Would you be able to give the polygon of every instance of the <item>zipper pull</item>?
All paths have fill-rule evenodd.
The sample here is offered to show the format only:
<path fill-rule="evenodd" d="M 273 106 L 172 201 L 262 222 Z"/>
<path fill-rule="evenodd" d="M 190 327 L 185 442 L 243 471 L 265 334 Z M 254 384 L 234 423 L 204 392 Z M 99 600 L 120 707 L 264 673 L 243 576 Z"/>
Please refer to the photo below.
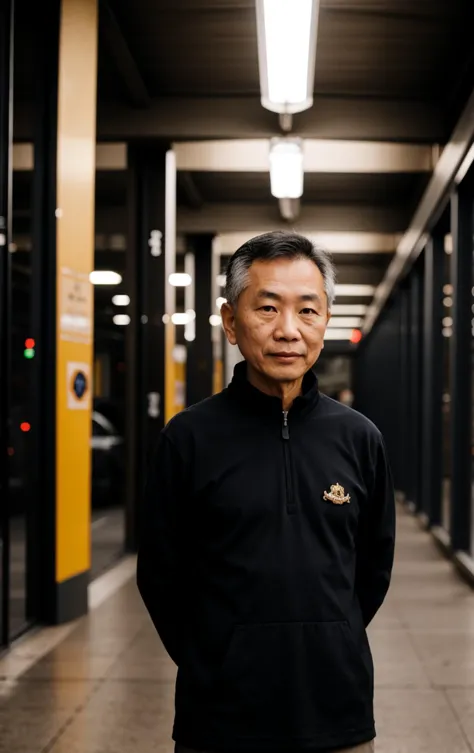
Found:
<path fill-rule="evenodd" d="M 288 411 L 283 411 L 283 415 L 282 434 L 282 438 L 286 440 L 289 440 L 289 436 L 288 415 Z"/>

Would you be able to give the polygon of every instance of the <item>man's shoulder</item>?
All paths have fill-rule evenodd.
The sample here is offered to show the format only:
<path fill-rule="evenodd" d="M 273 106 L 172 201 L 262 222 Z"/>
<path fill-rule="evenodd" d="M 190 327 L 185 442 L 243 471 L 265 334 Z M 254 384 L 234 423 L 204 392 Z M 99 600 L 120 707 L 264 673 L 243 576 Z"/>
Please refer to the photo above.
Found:
<path fill-rule="evenodd" d="M 382 437 L 381 433 L 377 426 L 367 417 L 354 409 L 329 397 L 324 394 L 320 394 L 320 410 L 321 414 L 332 420 L 337 421 L 340 425 L 345 427 L 348 431 L 352 431 L 357 434 L 361 434 L 375 441 L 381 441 Z"/>
<path fill-rule="evenodd" d="M 222 420 L 225 413 L 228 409 L 227 390 L 207 398 L 185 409 L 172 418 L 165 427 L 164 432 L 171 440 L 175 440 L 181 437 L 194 433 L 195 430 L 203 427 L 214 421 Z"/>

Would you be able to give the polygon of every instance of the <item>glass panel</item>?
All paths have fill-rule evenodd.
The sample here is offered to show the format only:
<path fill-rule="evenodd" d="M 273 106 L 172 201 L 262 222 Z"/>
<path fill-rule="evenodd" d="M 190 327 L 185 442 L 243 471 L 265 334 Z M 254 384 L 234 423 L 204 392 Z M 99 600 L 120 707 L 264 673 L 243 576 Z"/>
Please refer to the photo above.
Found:
<path fill-rule="evenodd" d="M 10 446 L 8 450 L 10 461 L 9 487 L 10 491 L 10 591 L 9 595 L 10 613 L 10 637 L 15 638 L 27 624 L 27 517 L 30 506 L 31 489 L 29 483 L 31 455 L 30 447 L 32 434 L 30 397 L 31 393 L 32 366 L 36 345 L 31 336 L 31 299 L 32 289 L 31 246 L 32 170 L 14 171 L 13 180 L 13 250 L 11 256 L 11 386 L 9 423 L 10 427 Z"/>
<path fill-rule="evenodd" d="M 471 307 L 470 317 L 471 319 L 471 401 L 471 409 L 472 413 L 471 422 L 471 556 L 474 556 L 474 287 L 472 288 Z M 474 250 L 473 248 L 472 263 L 472 277 L 471 281 L 474 286 Z"/>
<path fill-rule="evenodd" d="M 446 236 L 445 243 L 444 266 L 443 307 L 443 320 L 442 324 L 443 342 L 443 357 L 442 361 L 443 373 L 442 418 L 442 454 L 443 475 L 442 498 L 442 524 L 446 531 L 450 531 L 450 496 L 451 478 L 450 433 L 451 411 L 451 398 L 450 375 L 452 334 L 452 316 L 453 292 L 451 274 L 451 236 Z"/>

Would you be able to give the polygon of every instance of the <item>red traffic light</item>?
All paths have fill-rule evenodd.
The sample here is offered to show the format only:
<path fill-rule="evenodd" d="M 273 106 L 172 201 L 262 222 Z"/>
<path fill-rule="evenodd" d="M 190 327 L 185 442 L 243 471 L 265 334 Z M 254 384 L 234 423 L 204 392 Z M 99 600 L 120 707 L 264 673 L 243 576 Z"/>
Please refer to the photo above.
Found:
<path fill-rule="evenodd" d="M 351 343 L 356 344 L 360 342 L 362 338 L 362 333 L 359 329 L 354 329 L 352 332 L 351 337 L 350 339 Z"/>
<path fill-rule="evenodd" d="M 33 338 L 29 338 L 25 340 L 25 348 L 28 349 L 33 349 L 35 346 L 35 341 Z"/>

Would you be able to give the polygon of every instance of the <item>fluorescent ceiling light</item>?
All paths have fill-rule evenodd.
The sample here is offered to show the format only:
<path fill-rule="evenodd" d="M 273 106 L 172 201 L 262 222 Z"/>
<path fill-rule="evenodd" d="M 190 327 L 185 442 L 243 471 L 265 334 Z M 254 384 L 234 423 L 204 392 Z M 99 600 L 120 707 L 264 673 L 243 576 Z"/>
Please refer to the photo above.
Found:
<path fill-rule="evenodd" d="M 111 271 L 92 271 L 89 276 L 90 282 L 95 285 L 116 285 L 121 283 L 122 279 L 121 275 L 115 272 Z"/>
<path fill-rule="evenodd" d="M 348 316 L 365 316 L 367 309 L 367 305 L 359 304 L 334 304 L 331 309 L 331 313 L 335 316 L 337 315 Z"/>
<path fill-rule="evenodd" d="M 130 322 L 130 316 L 126 314 L 118 314 L 113 317 L 113 320 L 114 324 L 121 326 L 128 325 Z"/>
<path fill-rule="evenodd" d="M 184 338 L 187 342 L 193 342 L 196 338 L 196 327 L 195 322 L 193 319 L 192 321 L 188 321 L 185 325 Z"/>
<path fill-rule="evenodd" d="M 278 199 L 296 199 L 301 197 L 303 193 L 304 170 L 303 165 L 303 153 L 301 140 L 296 139 L 272 139 L 270 143 L 270 153 L 269 157 L 270 165 L 271 194 Z"/>
<path fill-rule="evenodd" d="M 113 296 L 112 301 L 112 303 L 116 306 L 126 306 L 130 304 L 130 300 L 129 296 L 124 294 L 125 295 L 117 295 Z"/>
<path fill-rule="evenodd" d="M 187 351 L 185 346 L 181 344 L 178 344 L 173 347 L 172 355 L 174 363 L 182 364 L 186 363 L 187 357 Z"/>
<path fill-rule="evenodd" d="M 328 327 L 333 328 L 359 328 L 361 325 L 361 317 L 332 317 L 328 323 Z"/>
<path fill-rule="evenodd" d="M 171 322 L 176 325 L 186 325 L 195 320 L 196 315 L 194 310 L 188 310 L 185 312 L 181 312 L 173 313 L 171 317 Z"/>
<path fill-rule="evenodd" d="M 277 113 L 296 113 L 307 109 L 313 105 L 313 94 L 319 0 L 256 0 L 258 44 L 261 97 L 263 107 Z"/>
<path fill-rule="evenodd" d="M 192 284 L 192 280 L 191 276 L 187 273 L 173 273 L 169 275 L 169 282 L 172 286 L 179 287 L 186 287 Z"/>
<path fill-rule="evenodd" d="M 357 284 L 336 284 L 336 296 L 343 297 L 372 297 L 375 291 L 375 286 L 371 285 Z"/>
<path fill-rule="evenodd" d="M 350 341 L 353 333 L 353 329 L 341 328 L 327 328 L 324 338 L 325 340 L 329 340 Z"/>

